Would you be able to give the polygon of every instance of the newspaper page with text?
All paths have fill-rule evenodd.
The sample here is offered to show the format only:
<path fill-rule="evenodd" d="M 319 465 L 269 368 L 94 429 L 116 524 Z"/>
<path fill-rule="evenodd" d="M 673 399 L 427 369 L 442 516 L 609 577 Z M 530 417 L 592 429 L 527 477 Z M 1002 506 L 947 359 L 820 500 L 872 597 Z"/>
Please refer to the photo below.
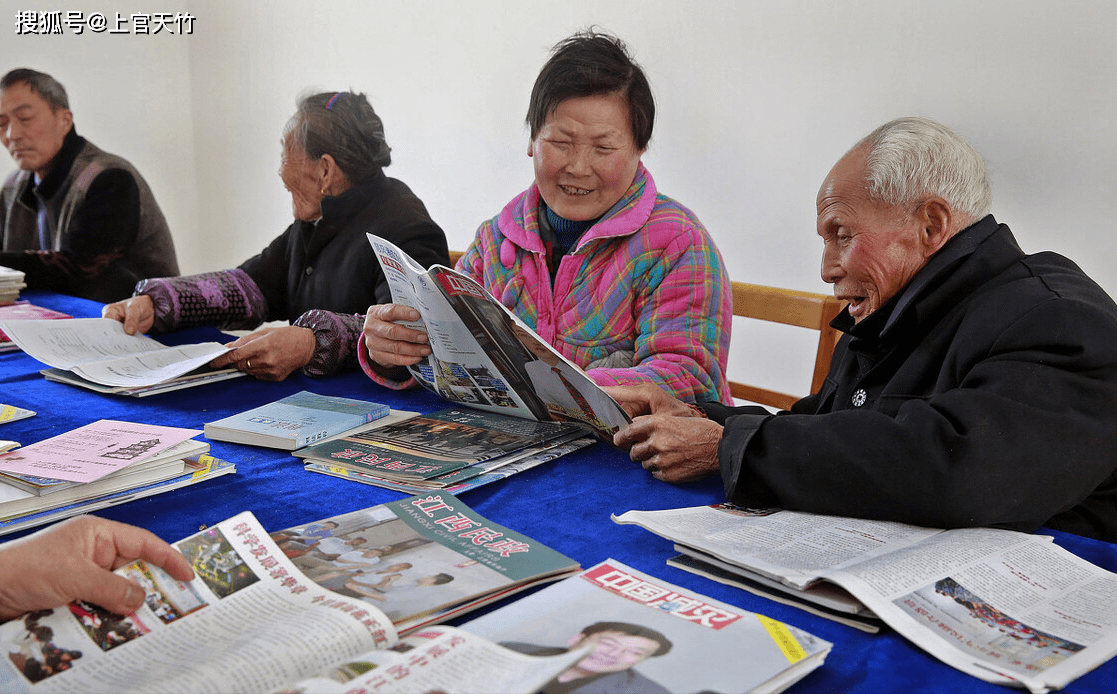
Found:
<path fill-rule="evenodd" d="M 989 528 L 938 530 L 902 524 L 783 511 L 751 511 L 725 505 L 647 512 L 633 510 L 613 518 L 620 524 L 635 524 L 678 543 L 705 552 L 738 567 L 771 577 L 796 590 L 828 580 L 849 592 L 894 629 L 950 666 L 987 681 L 1026 687 L 1036 693 L 1062 687 L 1117 654 L 1117 575 L 1094 565 L 1055 545 L 1050 537 Z"/>
<path fill-rule="evenodd" d="M 0 326 L 19 347 L 34 359 L 97 384 L 115 387 L 143 387 L 156 385 L 199 369 L 231 348 L 215 342 L 168 346 L 142 335 L 126 335 L 121 322 L 104 318 L 82 318 L 56 321 L 18 320 L 0 322 Z"/>

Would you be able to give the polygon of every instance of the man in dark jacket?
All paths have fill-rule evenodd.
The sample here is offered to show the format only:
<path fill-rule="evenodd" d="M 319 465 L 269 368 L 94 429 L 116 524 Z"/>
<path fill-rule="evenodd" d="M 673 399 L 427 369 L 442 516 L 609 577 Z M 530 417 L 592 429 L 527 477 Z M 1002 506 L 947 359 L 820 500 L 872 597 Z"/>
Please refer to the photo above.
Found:
<path fill-rule="evenodd" d="M 28 287 L 51 290 L 105 302 L 126 298 L 139 279 L 179 274 L 176 255 L 168 225 L 147 183 L 131 164 L 117 156 L 104 152 L 76 133 L 65 89 L 50 75 L 21 67 L 0 77 L 0 140 L 20 168 L 7 177 L 0 192 L 0 264 L 25 272 Z"/>
<path fill-rule="evenodd" d="M 752 507 L 774 506 L 811 512 L 905 522 L 935 527 L 997 526 L 1029 531 L 1044 526 L 1117 542 L 1117 305 L 1070 260 L 1050 252 L 1025 256 L 1008 228 L 990 216 L 991 192 L 982 157 L 958 135 L 931 120 L 907 118 L 887 123 L 862 140 L 834 166 L 818 194 L 818 232 L 824 243 L 822 277 L 848 305 L 832 324 L 843 331 L 825 386 L 776 416 L 758 407 L 729 407 L 715 403 L 690 408 L 653 389 L 608 389 L 634 415 L 643 415 L 614 439 L 658 479 L 675 482 L 721 472 L 728 501 Z"/>

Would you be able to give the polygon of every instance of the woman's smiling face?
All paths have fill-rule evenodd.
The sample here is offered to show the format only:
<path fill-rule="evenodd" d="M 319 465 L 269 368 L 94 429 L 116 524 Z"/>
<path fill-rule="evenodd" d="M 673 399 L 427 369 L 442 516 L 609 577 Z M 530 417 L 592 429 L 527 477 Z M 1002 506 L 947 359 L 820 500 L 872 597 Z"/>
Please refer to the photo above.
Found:
<path fill-rule="evenodd" d="M 529 146 L 528 153 L 533 159 L 536 183 L 544 200 L 550 209 L 563 218 L 574 221 L 585 221 L 599 218 L 622 198 L 635 177 L 643 150 L 637 149 L 629 121 L 628 106 L 622 94 L 614 93 L 569 98 L 559 103 Z"/>

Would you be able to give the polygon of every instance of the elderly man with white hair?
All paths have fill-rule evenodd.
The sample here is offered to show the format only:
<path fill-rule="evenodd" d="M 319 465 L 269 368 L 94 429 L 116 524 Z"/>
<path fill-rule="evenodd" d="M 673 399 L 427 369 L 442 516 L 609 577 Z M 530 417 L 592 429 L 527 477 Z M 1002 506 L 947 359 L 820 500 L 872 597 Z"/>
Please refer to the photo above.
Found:
<path fill-rule="evenodd" d="M 848 305 L 832 324 L 844 332 L 822 389 L 775 416 L 758 407 L 730 407 L 714 403 L 690 407 L 653 388 L 637 387 L 608 389 L 637 419 L 614 439 L 659 480 L 681 482 L 720 472 L 728 501 L 751 507 L 772 506 L 819 513 L 899 521 L 935 527 L 997 526 L 1030 531 L 1042 526 L 1117 542 L 1117 305 L 1072 261 L 1050 252 L 1025 255 L 1007 226 L 992 217 L 990 185 L 981 155 L 956 133 L 928 119 L 904 118 L 883 125 L 854 146 L 831 170 L 817 196 L 817 230 L 823 242 L 822 277 Z"/>

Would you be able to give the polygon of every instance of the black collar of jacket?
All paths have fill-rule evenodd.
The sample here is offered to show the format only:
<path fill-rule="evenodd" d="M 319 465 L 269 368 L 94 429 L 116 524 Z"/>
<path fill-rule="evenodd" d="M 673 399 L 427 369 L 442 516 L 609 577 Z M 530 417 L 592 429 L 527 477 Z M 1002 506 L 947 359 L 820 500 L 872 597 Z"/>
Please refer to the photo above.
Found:
<path fill-rule="evenodd" d="M 337 196 L 327 196 L 323 198 L 321 203 L 322 217 L 319 221 L 319 227 L 325 226 L 329 227 L 339 223 L 344 224 L 350 220 L 360 211 L 366 207 L 370 199 L 374 197 L 375 191 L 387 176 L 379 169 L 376 173 L 353 185 L 349 189 Z"/>
<path fill-rule="evenodd" d="M 376 192 L 387 178 L 381 169 L 374 174 L 364 179 L 337 196 L 325 196 L 321 202 L 322 217 L 315 222 L 300 222 L 300 235 L 305 251 L 312 255 L 332 237 L 336 229 L 344 227 L 369 205 L 369 201 L 376 197 Z"/>
<path fill-rule="evenodd" d="M 960 299 L 967 287 L 947 287 L 953 270 L 971 255 L 1001 227 L 991 213 L 960 232 L 935 253 L 906 286 L 860 323 L 855 324 L 846 307 L 832 322 L 831 326 L 848 334 L 859 341 L 878 343 L 886 341 L 890 334 L 899 330 L 898 326 L 920 320 L 921 303 L 929 297 L 933 297 L 932 305 L 943 305 L 937 297 L 940 291 Z M 1016 242 L 1009 237 L 1014 247 Z"/>
<path fill-rule="evenodd" d="M 38 208 L 38 202 L 33 198 L 33 193 L 43 200 L 49 200 L 61 187 L 69 175 L 75 159 L 86 143 L 85 139 L 77 134 L 75 126 L 71 128 L 64 139 L 62 146 L 52 162 L 50 170 L 47 175 L 36 187 L 33 182 L 34 175 L 27 177 L 31 182 L 24 191 L 22 201 L 34 209 Z"/>

